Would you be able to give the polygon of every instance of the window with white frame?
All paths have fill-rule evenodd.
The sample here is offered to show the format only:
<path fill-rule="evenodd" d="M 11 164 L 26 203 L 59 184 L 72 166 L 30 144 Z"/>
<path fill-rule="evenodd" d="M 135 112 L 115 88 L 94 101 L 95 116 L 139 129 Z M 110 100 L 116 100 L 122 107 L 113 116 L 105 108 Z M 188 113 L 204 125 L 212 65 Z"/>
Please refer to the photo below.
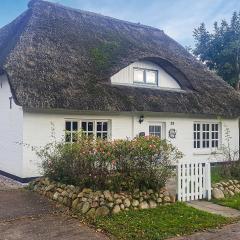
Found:
<path fill-rule="evenodd" d="M 212 124 L 211 129 L 212 127 L 211 132 L 211 142 L 212 148 L 218 148 L 219 146 L 219 124 Z"/>
<path fill-rule="evenodd" d="M 84 133 L 88 136 L 93 136 L 94 134 L 94 121 L 81 121 L 81 128 L 83 132 Z"/>
<path fill-rule="evenodd" d="M 157 85 L 158 83 L 158 71 L 156 70 L 145 69 L 139 68 L 135 68 L 133 69 L 134 75 L 133 79 L 135 83 L 140 83 L 144 84 Z"/>
<path fill-rule="evenodd" d="M 162 137 L 161 136 L 161 126 L 159 125 L 149 125 L 149 135 L 154 136 Z"/>
<path fill-rule="evenodd" d="M 200 149 L 217 148 L 219 147 L 219 143 L 220 139 L 219 140 L 220 131 L 219 133 L 220 129 L 219 123 L 194 123 L 193 127 L 194 147 L 196 149 Z"/>
<path fill-rule="evenodd" d="M 107 139 L 108 137 L 108 123 L 107 121 L 103 122 L 101 121 L 97 121 L 96 124 L 96 137 L 98 138 Z"/>
<path fill-rule="evenodd" d="M 80 121 L 66 121 L 65 124 L 65 141 L 68 142 L 75 142 L 77 139 L 77 132 L 80 130 L 88 136 L 92 136 L 97 138 L 108 139 L 109 137 L 109 121 L 95 120 L 84 120 Z"/>
<path fill-rule="evenodd" d="M 76 121 L 66 121 L 65 124 L 65 141 L 68 142 L 73 143 L 71 142 L 76 142 L 77 138 L 78 124 L 78 122 Z"/>

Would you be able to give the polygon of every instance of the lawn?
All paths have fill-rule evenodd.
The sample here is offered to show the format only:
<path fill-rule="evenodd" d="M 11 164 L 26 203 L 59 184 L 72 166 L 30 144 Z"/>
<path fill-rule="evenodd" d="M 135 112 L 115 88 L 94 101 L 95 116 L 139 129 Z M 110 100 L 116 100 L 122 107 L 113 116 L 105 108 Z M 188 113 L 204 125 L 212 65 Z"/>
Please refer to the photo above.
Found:
<path fill-rule="evenodd" d="M 218 204 L 221 205 L 233 208 L 239 210 L 240 210 L 240 194 L 236 195 L 235 196 L 223 199 L 215 200 L 217 199 L 212 200 L 213 202 Z"/>
<path fill-rule="evenodd" d="M 123 212 L 109 217 L 98 218 L 95 223 L 97 227 L 102 229 L 111 234 L 118 239 L 122 239 L 133 240 L 137 239 L 154 240 L 159 240 L 178 235 L 184 235 L 210 228 L 215 228 L 230 222 L 230 220 L 223 217 L 203 212 L 187 206 L 182 203 L 178 203 L 171 205 L 163 206 L 153 209 Z"/>

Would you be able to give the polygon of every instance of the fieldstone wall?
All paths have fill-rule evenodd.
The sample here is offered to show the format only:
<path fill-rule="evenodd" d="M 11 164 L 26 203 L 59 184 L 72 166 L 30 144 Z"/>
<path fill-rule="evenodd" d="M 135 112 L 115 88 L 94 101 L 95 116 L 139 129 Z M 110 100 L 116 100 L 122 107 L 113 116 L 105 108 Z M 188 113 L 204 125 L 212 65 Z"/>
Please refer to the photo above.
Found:
<path fill-rule="evenodd" d="M 240 181 L 236 180 L 229 180 L 227 181 L 226 181 L 218 183 L 212 185 L 212 197 L 215 199 L 220 199 L 230 197 L 240 193 Z"/>
<path fill-rule="evenodd" d="M 106 215 L 119 213 L 121 211 L 127 211 L 130 209 L 138 210 L 139 209 L 155 208 L 159 205 L 174 203 L 175 201 L 175 196 L 171 196 L 167 189 L 163 188 L 156 192 L 150 189 L 144 192 L 137 189 L 132 193 L 125 192 L 115 193 L 111 191 L 107 190 L 103 191 L 93 191 L 92 189 L 88 188 L 81 189 L 72 185 L 67 185 L 51 181 L 47 178 L 41 178 L 33 181 L 29 184 L 29 188 L 33 190 L 72 209 L 91 218 L 98 216 L 106 216 Z"/>

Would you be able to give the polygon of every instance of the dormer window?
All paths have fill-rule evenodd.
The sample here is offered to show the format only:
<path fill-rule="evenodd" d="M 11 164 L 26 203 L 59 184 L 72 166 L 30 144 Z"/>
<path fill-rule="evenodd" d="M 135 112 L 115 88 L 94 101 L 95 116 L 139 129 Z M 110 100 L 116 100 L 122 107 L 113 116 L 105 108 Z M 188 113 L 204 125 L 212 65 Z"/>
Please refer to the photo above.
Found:
<path fill-rule="evenodd" d="M 157 85 L 158 81 L 158 72 L 157 70 L 153 70 L 138 68 L 134 68 L 133 70 L 134 75 L 133 80 L 134 78 L 134 83 L 139 83 L 146 84 Z"/>
<path fill-rule="evenodd" d="M 111 77 L 111 83 L 114 84 L 129 86 L 140 88 L 148 88 L 177 91 L 182 89 L 181 88 L 181 87 L 175 78 L 174 78 L 161 67 L 158 65 L 152 62 L 148 61 L 137 61 L 124 68 L 115 74 Z"/>

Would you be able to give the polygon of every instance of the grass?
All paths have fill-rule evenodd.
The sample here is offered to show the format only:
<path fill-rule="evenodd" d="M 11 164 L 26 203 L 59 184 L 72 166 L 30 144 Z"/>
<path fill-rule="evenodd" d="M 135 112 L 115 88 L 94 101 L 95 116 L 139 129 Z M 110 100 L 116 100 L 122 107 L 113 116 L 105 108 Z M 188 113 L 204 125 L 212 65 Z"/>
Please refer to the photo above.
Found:
<path fill-rule="evenodd" d="M 236 195 L 232 197 L 230 197 L 223 199 L 218 199 L 220 200 L 215 199 L 211 200 L 215 203 L 220 205 L 225 206 L 239 210 L 240 210 L 240 194 Z"/>
<path fill-rule="evenodd" d="M 141 239 L 148 240 L 159 240 L 178 235 L 184 235 L 210 228 L 215 228 L 231 222 L 232 221 L 221 216 L 211 214 L 189 207 L 182 203 L 178 203 L 171 205 L 157 207 L 159 208 L 134 211 L 122 212 L 113 216 L 98 218 L 95 223 L 97 227 L 102 229 L 111 234 L 118 239 L 137 240 Z"/>

